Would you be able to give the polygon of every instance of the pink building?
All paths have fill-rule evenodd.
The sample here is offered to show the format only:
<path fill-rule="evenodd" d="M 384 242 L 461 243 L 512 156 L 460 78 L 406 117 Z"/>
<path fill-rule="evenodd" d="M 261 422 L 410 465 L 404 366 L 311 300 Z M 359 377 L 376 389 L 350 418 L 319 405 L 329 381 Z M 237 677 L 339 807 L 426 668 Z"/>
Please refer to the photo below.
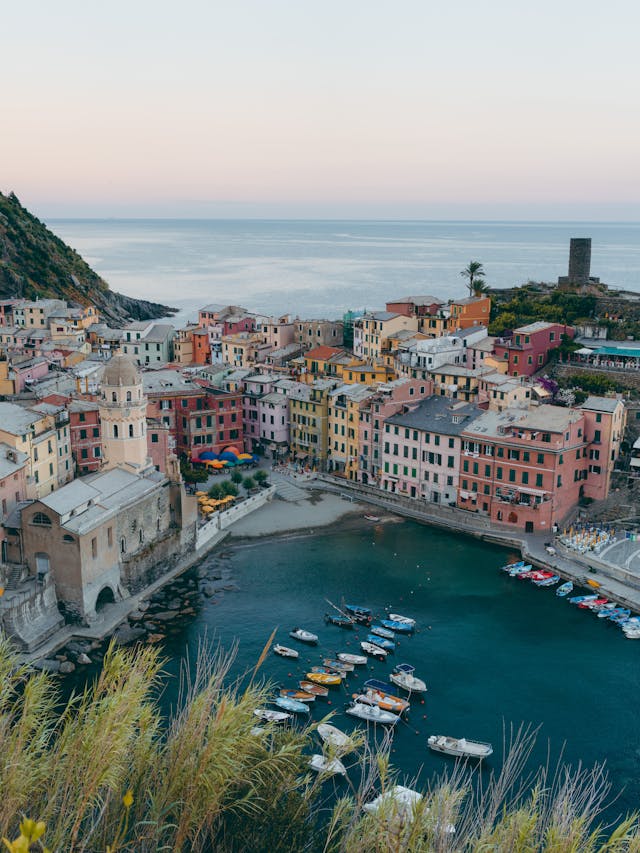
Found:
<path fill-rule="evenodd" d="M 618 457 L 626 425 L 626 410 L 622 400 L 591 396 L 579 407 L 585 418 L 585 433 L 588 443 L 588 476 L 584 484 L 584 495 L 595 500 L 603 500 L 609 493 L 614 465 Z"/>
<path fill-rule="evenodd" d="M 386 311 L 407 316 L 426 317 L 436 315 L 444 304 L 442 300 L 436 297 L 429 295 L 413 296 L 402 297 L 386 303 Z"/>
<path fill-rule="evenodd" d="M 156 418 L 147 418 L 147 438 L 148 454 L 156 469 L 162 473 L 166 473 L 166 467 L 167 458 L 170 452 L 175 452 L 175 441 L 172 439 L 170 426 Z"/>
<path fill-rule="evenodd" d="M 258 422 L 262 447 L 274 458 L 286 455 L 289 443 L 289 406 L 287 397 L 280 393 L 274 391 L 258 399 Z"/>
<path fill-rule="evenodd" d="M 281 379 L 280 375 L 273 373 L 254 373 L 245 377 L 243 383 L 244 392 L 242 400 L 244 433 L 251 451 L 258 449 L 261 442 L 261 417 L 264 412 L 259 409 L 259 402 L 262 397 L 271 393 L 274 389 L 274 383 Z"/>
<path fill-rule="evenodd" d="M 419 401 L 432 395 L 433 385 L 432 380 L 401 378 L 391 382 L 378 385 L 374 396 L 369 399 L 360 414 L 358 429 L 358 461 L 357 480 L 365 484 L 380 484 L 381 478 L 384 437 L 384 420 L 409 407 L 414 407 Z"/>
<path fill-rule="evenodd" d="M 27 454 L 18 451 L 4 443 L 0 443 L 0 522 L 0 561 L 6 562 L 7 557 L 6 530 L 4 523 L 17 504 L 26 499 L 26 482 L 28 459 Z"/>
<path fill-rule="evenodd" d="M 77 475 L 83 475 L 99 471 L 103 465 L 102 454 L 102 435 L 98 404 L 95 402 L 77 399 L 70 402 L 67 408 L 69 415 L 70 444 Z"/>
<path fill-rule="evenodd" d="M 505 360 L 508 364 L 507 373 L 512 376 L 531 376 L 548 362 L 550 352 L 561 344 L 564 334 L 572 339 L 574 332 L 572 328 L 565 325 L 540 321 L 515 329 L 510 339 L 496 339 L 494 343 L 494 351 L 497 358 Z"/>
<path fill-rule="evenodd" d="M 424 400 L 411 409 L 388 418 L 384 425 L 383 467 L 381 487 L 385 490 L 440 504 L 455 504 L 458 492 L 462 438 L 461 434 L 481 412 L 476 405 L 436 396 Z"/>

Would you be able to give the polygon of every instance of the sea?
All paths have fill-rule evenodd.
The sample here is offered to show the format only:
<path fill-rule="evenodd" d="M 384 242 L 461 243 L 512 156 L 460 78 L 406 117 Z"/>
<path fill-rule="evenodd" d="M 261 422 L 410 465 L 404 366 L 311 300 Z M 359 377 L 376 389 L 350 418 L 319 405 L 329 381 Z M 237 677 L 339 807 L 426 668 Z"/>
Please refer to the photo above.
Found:
<path fill-rule="evenodd" d="M 135 297 L 159 301 L 179 308 L 178 323 L 196 315 L 198 307 L 210 303 L 235 304 L 265 314 L 337 318 L 347 310 L 382 309 L 390 297 L 428 293 L 445 300 L 466 295 L 460 272 L 471 260 L 483 263 L 489 286 L 503 288 L 534 281 L 553 282 L 567 273 L 570 237 L 592 237 L 591 273 L 612 287 L 640 291 L 640 223 L 367 221 L 102 219 L 54 220 L 46 224 L 76 250 L 107 281 L 113 290 Z"/>

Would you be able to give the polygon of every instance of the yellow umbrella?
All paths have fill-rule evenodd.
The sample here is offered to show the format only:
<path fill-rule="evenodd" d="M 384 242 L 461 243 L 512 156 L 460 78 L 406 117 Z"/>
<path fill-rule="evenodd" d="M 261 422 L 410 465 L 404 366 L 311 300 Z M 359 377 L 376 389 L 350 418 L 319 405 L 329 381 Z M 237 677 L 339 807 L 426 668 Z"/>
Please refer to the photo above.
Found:
<path fill-rule="evenodd" d="M 196 491 L 195 494 L 198 497 L 205 497 L 207 496 L 207 492 L 203 491 Z"/>
<path fill-rule="evenodd" d="M 203 506 L 201 509 L 203 513 L 209 514 L 210 513 L 215 511 L 215 508 L 210 506 Z"/>

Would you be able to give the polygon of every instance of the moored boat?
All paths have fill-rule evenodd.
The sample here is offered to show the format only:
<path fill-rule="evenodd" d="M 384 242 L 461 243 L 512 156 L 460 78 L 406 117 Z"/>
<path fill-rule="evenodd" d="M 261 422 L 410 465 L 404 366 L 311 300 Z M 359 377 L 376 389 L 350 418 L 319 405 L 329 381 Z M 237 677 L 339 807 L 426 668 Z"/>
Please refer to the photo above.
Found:
<path fill-rule="evenodd" d="M 604 598 L 598 598 L 591 601 L 582 602 L 578 604 L 578 609 L 589 609 L 597 612 L 603 606 L 608 603 L 608 599 Z"/>
<path fill-rule="evenodd" d="M 427 687 L 425 682 L 414 675 L 415 669 L 413 666 L 406 664 L 400 664 L 395 667 L 393 672 L 389 676 L 390 681 L 395 685 L 411 693 L 423 693 L 427 691 Z"/>
<path fill-rule="evenodd" d="M 394 639 L 395 635 L 393 631 L 387 628 L 378 625 L 374 625 L 369 628 L 370 633 L 380 637 L 392 640 Z"/>
<path fill-rule="evenodd" d="M 276 643 L 273 647 L 273 652 L 283 657 L 298 659 L 300 653 L 296 650 Z"/>
<path fill-rule="evenodd" d="M 553 575 L 542 580 L 534 581 L 535 585 L 542 588 L 545 588 L 553 586 L 558 583 L 560 579 L 560 575 Z"/>
<path fill-rule="evenodd" d="M 255 716 L 267 722 L 283 722 L 292 718 L 291 714 L 280 711 L 275 711 L 270 709 L 260 708 L 256 708 L 253 712 Z"/>
<path fill-rule="evenodd" d="M 328 688 L 318 683 L 314 683 L 313 681 L 299 680 L 298 684 L 302 691 L 321 697 L 327 697 L 329 692 Z"/>
<path fill-rule="evenodd" d="M 384 711 L 376 705 L 371 705 L 360 702 L 353 702 L 346 710 L 346 714 L 375 724 L 394 725 L 400 720 L 399 716 L 389 711 Z"/>
<path fill-rule="evenodd" d="M 441 735 L 433 735 L 428 738 L 427 744 L 431 750 L 456 757 L 471 758 L 480 759 L 488 757 L 493 753 L 492 744 L 483 742 L 470 740 L 463 738 L 457 738 Z"/>
<path fill-rule="evenodd" d="M 381 521 L 379 516 L 369 515 L 364 515 L 364 518 L 369 521 L 373 522 L 377 522 Z"/>
<path fill-rule="evenodd" d="M 367 655 L 381 657 L 386 657 L 388 653 L 386 650 L 375 644 L 367 641 L 360 642 L 360 647 Z"/>
<path fill-rule="evenodd" d="M 273 701 L 278 707 L 288 712 L 308 715 L 310 712 L 308 705 L 304 702 L 298 701 L 288 697 L 276 696 Z"/>
<path fill-rule="evenodd" d="M 291 631 L 289 632 L 289 636 L 301 642 L 309 644 L 317 644 L 318 640 L 318 636 L 313 633 L 297 627 L 296 627 Z"/>
<path fill-rule="evenodd" d="M 400 715 L 410 708 L 410 702 L 392 694 L 371 688 L 368 688 L 359 694 L 355 693 L 351 695 L 355 702 L 363 702 L 372 705 L 376 705 L 380 708 Z"/>
<path fill-rule="evenodd" d="M 323 671 L 319 672 L 314 671 L 306 673 L 306 680 L 325 686 L 336 686 L 341 684 L 342 678 L 339 674 L 333 673 L 328 673 Z"/>
<path fill-rule="evenodd" d="M 309 765 L 314 771 L 331 775 L 346 775 L 346 769 L 343 763 L 338 758 L 328 758 L 321 754 L 313 754 L 310 758 Z"/>
<path fill-rule="evenodd" d="M 384 627 L 397 633 L 406 634 L 412 633 L 416 625 L 405 622 L 401 622 L 390 619 L 382 619 L 381 623 Z"/>
<path fill-rule="evenodd" d="M 338 660 L 330 659 L 323 659 L 322 663 L 326 667 L 335 671 L 340 672 L 348 673 L 354 671 L 354 664 Z"/>
<path fill-rule="evenodd" d="M 357 665 L 366 665 L 367 661 L 366 656 L 349 653 L 340 652 L 336 654 L 337 659 L 343 662 L 350 663 Z"/>
<path fill-rule="evenodd" d="M 335 726 L 328 723 L 320 723 L 317 728 L 318 734 L 324 743 L 328 744 L 338 750 L 343 750 L 353 746 L 353 741 L 350 737 Z"/>
<path fill-rule="evenodd" d="M 570 604 L 579 604 L 586 601 L 593 601 L 600 597 L 596 594 L 592 594 L 588 595 L 581 595 L 570 598 L 568 600 Z"/>
<path fill-rule="evenodd" d="M 359 605 L 347 604 L 343 607 L 356 621 L 365 624 L 369 624 L 372 619 L 372 611 L 368 608 Z"/>
<path fill-rule="evenodd" d="M 346 616 L 337 615 L 325 614 L 325 623 L 335 625 L 339 627 L 348 629 L 352 629 L 354 625 L 354 620 Z"/>
<path fill-rule="evenodd" d="M 342 679 L 346 678 L 347 674 L 345 670 L 338 670 L 332 667 L 329 667 L 325 665 L 312 666 L 311 670 L 313 673 L 320 674 L 337 675 Z"/>
<path fill-rule="evenodd" d="M 281 688 L 279 691 L 279 695 L 284 698 L 287 698 L 302 702 L 310 703 L 316 701 L 316 695 L 301 689 L 300 690 L 285 688 Z"/>
<path fill-rule="evenodd" d="M 513 577 L 518 577 L 521 575 L 525 575 L 529 574 L 532 570 L 532 564 L 522 564 L 516 566 L 509 571 L 509 575 Z"/>
<path fill-rule="evenodd" d="M 416 623 L 415 619 L 398 614 L 390 613 L 388 618 L 393 621 L 404 623 L 411 625 L 415 627 Z"/>
<path fill-rule="evenodd" d="M 610 617 L 612 611 L 618 608 L 617 604 L 613 602 L 609 602 L 598 609 L 597 617 L 602 619 Z"/>
<path fill-rule="evenodd" d="M 559 587 L 556 591 L 556 595 L 560 597 L 566 597 L 569 593 L 573 591 L 574 586 L 572 581 L 567 581 Z"/>
<path fill-rule="evenodd" d="M 625 624 L 629 620 L 630 616 L 630 610 L 623 608 L 619 608 L 618 611 L 614 610 L 609 617 L 611 621 L 617 624 Z"/>
<path fill-rule="evenodd" d="M 395 643 L 389 639 L 378 637 L 372 634 L 367 634 L 366 641 L 375 645 L 391 653 L 395 648 Z"/>
<path fill-rule="evenodd" d="M 365 680 L 364 687 L 373 689 L 400 697 L 400 695 L 394 685 L 388 682 L 373 678 Z"/>
<path fill-rule="evenodd" d="M 500 571 L 509 572 L 513 570 L 521 567 L 525 565 L 525 562 L 522 560 L 515 562 L 504 565 L 500 567 Z"/>

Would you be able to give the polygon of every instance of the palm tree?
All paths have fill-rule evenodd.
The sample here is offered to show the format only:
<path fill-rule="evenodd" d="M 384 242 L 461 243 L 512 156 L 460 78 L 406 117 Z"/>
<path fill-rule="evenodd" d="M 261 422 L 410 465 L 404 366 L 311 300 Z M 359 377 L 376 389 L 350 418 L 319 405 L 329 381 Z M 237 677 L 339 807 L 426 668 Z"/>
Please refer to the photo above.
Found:
<path fill-rule="evenodd" d="M 475 278 L 473 284 L 473 297 L 479 297 L 488 293 L 490 288 L 487 284 L 484 279 L 480 278 Z"/>
<path fill-rule="evenodd" d="M 483 264 L 476 261 L 471 261 L 467 267 L 460 272 L 461 277 L 467 279 L 467 285 L 470 295 L 474 295 L 474 284 L 478 278 L 484 283 L 483 279 L 484 273 Z"/>

